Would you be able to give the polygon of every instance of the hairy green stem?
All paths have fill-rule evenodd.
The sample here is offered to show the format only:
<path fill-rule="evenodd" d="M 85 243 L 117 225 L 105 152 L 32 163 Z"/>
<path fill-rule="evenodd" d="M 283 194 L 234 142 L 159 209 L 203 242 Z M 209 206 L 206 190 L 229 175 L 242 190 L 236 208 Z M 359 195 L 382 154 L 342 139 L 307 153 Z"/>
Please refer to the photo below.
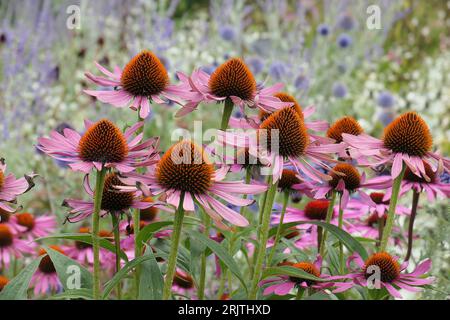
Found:
<path fill-rule="evenodd" d="M 332 193 L 331 200 L 330 200 L 327 212 L 326 219 L 325 223 L 330 223 L 331 220 L 333 215 L 334 206 L 336 198 L 336 191 L 333 190 Z M 326 239 L 327 237 L 327 230 L 325 229 L 324 228 L 323 232 L 318 250 L 321 257 L 323 258 L 324 256 Z"/>
<path fill-rule="evenodd" d="M 225 131 L 226 130 L 228 126 L 229 120 L 231 116 L 234 105 L 231 99 L 229 98 L 228 97 L 225 101 L 225 103 L 222 117 L 220 129 L 223 131 Z"/>
<path fill-rule="evenodd" d="M 413 231 L 415 218 L 417 214 L 417 210 L 419 201 L 420 193 L 415 190 L 413 192 L 413 196 L 411 213 L 409 221 L 408 232 L 408 242 L 407 253 L 404 261 L 408 261 L 410 258 L 412 253 L 413 237 Z"/>
<path fill-rule="evenodd" d="M 296 300 L 301 300 L 303 295 L 305 291 L 305 288 L 303 288 L 299 286 L 297 289 Z"/>
<path fill-rule="evenodd" d="M 103 192 L 104 185 L 106 173 L 106 168 L 103 167 L 101 171 L 97 171 L 96 177 L 96 185 L 94 193 L 94 209 L 92 217 L 92 236 L 93 256 L 94 260 L 93 271 L 93 298 L 98 301 L 101 297 L 100 272 L 100 265 L 99 252 L 100 248 L 99 239 L 99 233 L 100 215 Z"/>
<path fill-rule="evenodd" d="M 206 253 L 206 248 L 202 253 L 201 257 L 201 261 L 200 278 L 198 290 L 198 299 L 203 301 L 204 297 L 206 278 L 206 265 L 207 260 Z M 211 220 L 209 216 L 205 212 L 204 217 L 204 235 L 209 238 L 209 231 Z"/>
<path fill-rule="evenodd" d="M 394 179 L 391 198 L 385 226 L 382 237 L 379 251 L 382 252 L 386 250 L 387 246 L 392 230 L 395 218 L 395 213 L 402 180 L 406 169 L 406 167 L 403 163 L 401 172 L 398 177 Z"/>
<path fill-rule="evenodd" d="M 344 274 L 344 268 L 345 264 L 343 248 L 343 244 L 341 240 L 339 240 L 339 254 L 340 274 Z M 341 192 L 339 200 L 339 208 L 338 227 L 342 230 L 343 228 L 343 217 L 342 198 L 343 196 Z"/>
<path fill-rule="evenodd" d="M 172 284 L 176 269 L 176 264 L 181 233 L 184 215 L 183 203 L 184 201 L 184 192 L 181 194 L 179 206 L 175 214 L 175 217 L 171 239 L 171 245 L 166 275 L 163 291 L 163 300 L 168 300 L 171 294 Z"/>
<path fill-rule="evenodd" d="M 276 251 L 276 247 L 280 238 L 281 231 L 287 206 L 289 199 L 289 191 L 284 191 L 283 196 L 282 209 L 280 217 L 280 221 L 277 228 L 276 234 L 274 240 L 273 246 L 268 258 L 267 265 L 270 266 L 274 255 Z"/>
<path fill-rule="evenodd" d="M 120 235 L 119 224 L 119 220 L 115 213 L 111 213 L 111 214 L 113 229 L 115 248 L 115 273 L 119 272 L 119 271 L 121 267 L 120 262 L 120 250 L 121 252 L 120 243 Z M 117 299 L 120 300 L 121 298 L 121 285 L 120 280 L 117 285 Z"/>
<path fill-rule="evenodd" d="M 269 188 L 266 192 L 266 201 L 262 216 L 262 223 L 260 231 L 259 243 L 257 255 L 255 263 L 254 271 L 249 299 L 254 300 L 256 299 L 258 290 L 258 286 L 262 273 L 263 265 L 266 252 L 266 247 L 268 238 L 268 234 L 270 223 L 270 219 L 273 205 L 278 184 L 278 182 L 272 184 L 272 174 L 269 178 Z"/>

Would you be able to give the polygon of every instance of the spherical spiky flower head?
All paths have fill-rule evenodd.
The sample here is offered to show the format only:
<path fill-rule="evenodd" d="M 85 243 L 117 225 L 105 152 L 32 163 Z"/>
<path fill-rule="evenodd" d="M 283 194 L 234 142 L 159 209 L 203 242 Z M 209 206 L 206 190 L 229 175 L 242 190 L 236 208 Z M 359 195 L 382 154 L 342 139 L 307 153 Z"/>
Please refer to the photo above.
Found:
<path fill-rule="evenodd" d="M 202 148 L 187 140 L 184 140 L 172 146 L 163 156 L 157 165 L 156 172 L 157 180 L 161 186 L 166 188 L 184 192 L 189 192 L 193 194 L 203 194 L 208 191 L 212 184 L 211 180 L 214 175 L 214 167 L 208 160 Z"/>
<path fill-rule="evenodd" d="M 423 157 L 432 149 L 432 137 L 429 128 L 423 119 L 415 112 L 407 112 L 398 117 L 385 128 L 383 140 L 385 147 L 396 153 L 404 153 L 412 156 Z"/>
<path fill-rule="evenodd" d="M 291 108 L 298 113 L 302 120 L 304 119 L 302 109 L 300 105 L 297 101 L 293 96 L 288 94 L 284 92 L 279 92 L 274 95 L 274 96 L 278 98 L 283 102 L 290 102 L 294 104 L 294 105 L 289 108 Z"/>
<path fill-rule="evenodd" d="M 35 225 L 35 219 L 33 215 L 29 213 L 25 212 L 26 213 L 19 213 L 15 215 L 17 219 L 17 223 L 22 226 L 26 228 L 29 231 L 33 229 Z"/>
<path fill-rule="evenodd" d="M 436 178 L 436 174 L 432 169 L 430 165 L 426 162 L 423 162 L 424 167 L 426 175 L 429 179 L 429 181 L 427 181 L 424 177 L 420 177 L 413 173 L 409 167 L 406 167 L 405 173 L 403 179 L 404 180 L 409 182 L 418 183 L 431 183 L 435 182 Z"/>
<path fill-rule="evenodd" d="M 9 280 L 8 278 L 2 275 L 0 275 L 0 292 L 2 291 L 4 287 L 8 284 Z"/>
<path fill-rule="evenodd" d="M 135 96 L 144 96 L 148 97 L 159 94 L 166 88 L 169 83 L 168 73 L 163 64 L 151 51 L 145 50 L 131 59 L 131 61 L 127 64 L 123 70 L 121 78 L 121 83 L 124 89 Z"/>
<path fill-rule="evenodd" d="M 140 210 L 140 218 L 141 220 L 149 222 L 154 220 L 156 217 L 158 213 L 158 208 L 154 206 L 151 207 L 143 209 Z M 142 199 L 142 203 L 143 202 L 153 203 L 154 202 L 152 198 L 150 197 L 146 197 Z"/>
<path fill-rule="evenodd" d="M 319 269 L 313 264 L 309 262 L 300 262 L 292 265 L 294 267 L 302 270 L 316 277 L 320 277 L 321 274 Z M 290 276 L 289 279 L 299 285 L 303 282 L 306 282 L 308 286 L 312 285 L 316 283 L 316 281 L 312 280 L 295 277 Z"/>
<path fill-rule="evenodd" d="M 177 271 L 174 276 L 173 283 L 180 287 L 181 288 L 185 289 L 189 289 L 193 288 L 194 282 L 193 283 L 193 279 L 189 274 L 185 273 L 182 273 Z"/>
<path fill-rule="evenodd" d="M 329 182 L 330 186 L 336 188 L 340 179 L 344 180 L 345 184 L 345 188 L 350 191 L 353 191 L 359 188 L 361 181 L 361 177 L 357 169 L 353 166 L 349 164 L 345 163 L 339 163 L 329 173 L 332 178 Z"/>
<path fill-rule="evenodd" d="M 114 172 L 107 175 L 105 179 L 101 204 L 101 209 L 110 212 L 118 212 L 129 209 L 132 205 L 134 197 L 134 192 L 124 192 L 117 189 L 117 186 L 122 186 L 124 185 L 120 180 L 116 172 Z"/>
<path fill-rule="evenodd" d="M 250 70 L 242 60 L 238 58 L 232 58 L 221 65 L 212 73 L 208 84 L 211 91 L 215 96 L 222 97 L 226 97 L 235 96 L 240 98 L 243 100 L 249 100 L 253 98 L 256 92 L 256 82 L 253 75 Z"/>
<path fill-rule="evenodd" d="M 78 147 L 80 158 L 84 161 L 88 162 L 111 163 L 115 163 L 123 161 L 128 154 L 128 147 L 126 139 L 120 129 L 107 119 L 103 119 L 92 125 L 85 133 L 80 140 Z"/>
<path fill-rule="evenodd" d="M 386 282 L 390 283 L 397 279 L 400 273 L 400 266 L 398 262 L 389 254 L 385 252 L 380 252 L 374 254 L 366 260 L 365 265 L 363 269 L 364 274 L 366 278 L 369 278 L 374 272 L 373 268 L 375 267 L 379 269 L 380 274 L 382 282 Z M 372 265 L 373 267 L 369 269 Z"/>
<path fill-rule="evenodd" d="M 281 179 L 280 179 L 277 187 L 283 191 L 291 191 L 293 185 L 301 183 L 301 181 L 298 177 L 296 172 L 292 170 L 288 169 L 283 169 Z"/>
<path fill-rule="evenodd" d="M 274 141 L 274 143 L 278 142 L 279 149 L 278 151 L 280 156 L 287 157 L 296 157 L 301 156 L 304 154 L 309 143 L 309 137 L 304 122 L 298 113 L 291 108 L 284 108 L 273 113 L 263 121 L 258 132 L 259 145 L 264 146 L 265 143 L 270 152 L 272 145 L 272 139 L 276 139 L 275 131 L 278 130 L 278 141 Z"/>
<path fill-rule="evenodd" d="M 379 219 L 379 215 L 377 212 L 373 212 L 367 219 L 366 222 L 368 226 L 373 227 L 379 223 L 382 222 L 384 227 L 386 223 L 387 218 L 387 214 L 385 214 L 380 218 Z"/>
<path fill-rule="evenodd" d="M 8 246 L 12 245 L 14 238 L 13 234 L 9 226 L 5 224 L 0 224 L 0 248 L 8 247 Z"/>
<path fill-rule="evenodd" d="M 42 272 L 46 274 L 51 274 L 56 272 L 55 266 L 54 265 L 48 254 L 47 256 L 47 252 L 45 249 L 41 248 L 39 251 L 39 256 L 41 256 L 46 255 L 41 259 L 38 269 Z M 65 255 L 65 252 L 59 247 L 55 245 L 51 245 L 50 248 L 60 253 Z"/>
<path fill-rule="evenodd" d="M 256 166 L 261 166 L 263 165 L 258 157 L 255 156 L 250 153 L 248 148 L 242 148 L 237 151 L 237 157 L 236 155 L 237 163 L 238 164 L 242 165 L 245 169 L 250 168 Z"/>
<path fill-rule="evenodd" d="M 369 196 L 375 204 L 389 204 L 390 202 L 390 200 L 383 200 L 385 193 L 377 192 L 371 192 Z"/>
<path fill-rule="evenodd" d="M 327 200 L 313 200 L 309 202 L 308 202 L 304 209 L 304 213 L 306 217 L 312 220 L 325 220 L 326 218 L 329 205 L 330 202 Z"/>
<path fill-rule="evenodd" d="M 343 142 L 342 133 L 345 133 L 357 136 L 363 133 L 363 129 L 357 121 L 353 117 L 347 116 L 338 120 L 333 124 L 330 127 L 327 132 L 327 137 L 334 139 L 338 143 Z"/>

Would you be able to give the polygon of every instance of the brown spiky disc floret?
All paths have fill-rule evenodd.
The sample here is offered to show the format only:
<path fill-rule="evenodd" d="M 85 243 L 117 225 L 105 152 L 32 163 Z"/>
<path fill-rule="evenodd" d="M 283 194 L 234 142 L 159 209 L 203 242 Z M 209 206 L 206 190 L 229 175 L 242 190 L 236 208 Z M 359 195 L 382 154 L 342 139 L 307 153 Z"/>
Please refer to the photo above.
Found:
<path fill-rule="evenodd" d="M 330 186 L 336 188 L 338 184 L 340 179 L 344 180 L 345 184 L 345 188 L 350 191 L 356 190 L 360 185 L 361 181 L 361 177 L 357 169 L 353 166 L 349 164 L 345 163 L 339 163 L 331 170 L 329 174 L 332 178 L 329 182 Z"/>
<path fill-rule="evenodd" d="M 342 133 L 345 133 L 357 136 L 363 133 L 363 129 L 357 121 L 353 117 L 347 116 L 338 120 L 333 124 L 330 127 L 327 132 L 327 137 L 334 139 L 338 143 L 343 141 L 342 137 Z"/>
<path fill-rule="evenodd" d="M 2 170 L 0 170 L 0 190 L 1 190 L 4 184 L 5 178 L 4 174 Z"/>
<path fill-rule="evenodd" d="M 277 187 L 283 191 L 289 191 L 291 190 L 293 185 L 301 183 L 301 181 L 298 177 L 296 172 L 292 170 L 288 169 L 283 169 L 281 179 L 280 179 Z"/>
<path fill-rule="evenodd" d="M 130 60 L 123 70 L 121 77 L 121 83 L 124 89 L 135 96 L 145 96 L 149 97 L 160 93 L 166 88 L 169 83 L 168 73 L 163 64 L 151 51 L 144 50 Z"/>
<path fill-rule="evenodd" d="M 249 100 L 253 98 L 256 92 L 256 82 L 253 75 L 250 70 L 242 60 L 238 58 L 232 58 L 221 65 L 212 73 L 208 84 L 210 89 L 213 94 L 219 97 L 225 97 L 236 96 L 244 100 Z"/>
<path fill-rule="evenodd" d="M 423 119 L 415 112 L 407 112 L 398 117 L 385 128 L 383 142 L 384 140 L 384 146 L 396 153 L 404 153 L 410 156 L 424 157 L 432 148 L 432 137 L 429 128 Z"/>
<path fill-rule="evenodd" d="M 279 154 L 284 157 L 296 157 L 301 156 L 304 154 L 309 143 L 309 138 L 306 127 L 303 120 L 300 117 L 298 113 L 291 108 L 284 108 L 273 113 L 260 125 L 260 129 L 258 133 L 259 142 L 260 146 L 267 146 L 268 150 L 271 150 L 272 140 L 272 136 L 276 132 L 271 130 L 278 130 L 278 135 Z M 277 141 L 274 141 L 275 145 Z"/>
<path fill-rule="evenodd" d="M 120 129 L 107 119 L 103 119 L 92 125 L 85 133 L 80 140 L 78 147 L 80 158 L 84 161 L 89 162 L 112 163 L 122 162 L 128 154 L 128 147 L 126 139 Z"/>
<path fill-rule="evenodd" d="M 294 267 L 302 270 L 316 277 L 320 277 L 321 274 L 319 269 L 313 264 L 309 262 L 299 262 L 292 265 Z M 316 283 L 316 281 L 312 280 L 295 277 L 290 276 L 289 279 L 293 282 L 300 284 L 303 282 L 307 282 L 307 285 L 312 285 Z"/>
<path fill-rule="evenodd" d="M 185 192 L 189 192 L 193 194 L 203 194 L 208 191 L 212 183 L 211 180 L 214 175 L 214 167 L 208 160 L 202 148 L 192 143 L 191 141 L 184 140 L 172 146 L 163 156 L 159 162 L 156 169 L 156 176 L 159 183 L 165 188 Z"/>
<path fill-rule="evenodd" d="M 101 205 L 101 209 L 106 211 L 113 212 L 117 212 L 129 209 L 132 205 L 134 197 L 134 192 L 124 192 L 117 189 L 117 186 L 122 186 L 124 185 L 120 180 L 117 173 L 111 173 L 106 176 L 104 185 Z"/>
<path fill-rule="evenodd" d="M 140 210 L 140 219 L 148 222 L 151 221 L 153 221 L 156 217 L 158 213 L 158 208 L 154 206 L 151 206 L 151 207 L 143 209 Z M 142 199 L 142 203 L 143 202 L 153 203 L 154 202 L 152 198 L 150 197 L 146 197 Z"/>
<path fill-rule="evenodd" d="M 13 243 L 13 238 L 14 240 L 13 234 L 10 228 L 7 224 L 2 224 L 4 223 L 0 224 L 0 248 L 8 247 L 9 246 Z"/>
<path fill-rule="evenodd" d="M 365 265 L 363 269 L 364 274 L 367 279 L 375 272 L 372 270 L 366 270 L 371 266 L 377 266 L 379 269 L 382 282 L 391 282 L 398 278 L 400 271 L 400 266 L 398 262 L 389 254 L 385 252 L 380 252 L 374 254 L 366 260 Z"/>
<path fill-rule="evenodd" d="M 28 231 L 32 230 L 34 228 L 35 224 L 35 220 L 33 215 L 29 213 L 25 212 L 26 213 L 22 213 L 16 214 L 17 222 L 20 225 L 27 228 Z"/>
<path fill-rule="evenodd" d="M 422 183 L 431 183 L 435 182 L 436 178 L 436 174 L 431 167 L 427 162 L 423 162 L 426 175 L 429 179 L 429 181 L 427 181 L 424 177 L 420 177 L 413 173 L 409 167 L 406 167 L 405 173 L 403 179 L 404 180 L 411 182 Z"/>
<path fill-rule="evenodd" d="M 304 213 L 307 218 L 314 220 L 325 220 L 326 218 L 329 205 L 330 202 L 327 200 L 313 200 L 309 202 L 308 202 L 304 209 Z"/>
<path fill-rule="evenodd" d="M 56 271 L 55 267 L 49 255 L 47 255 L 47 251 L 45 249 L 41 248 L 39 251 L 39 256 L 41 256 L 46 255 L 41 259 L 38 269 L 42 272 L 48 274 L 55 273 Z M 50 248 L 64 255 L 65 255 L 65 253 L 60 247 L 55 245 L 51 245 Z"/>

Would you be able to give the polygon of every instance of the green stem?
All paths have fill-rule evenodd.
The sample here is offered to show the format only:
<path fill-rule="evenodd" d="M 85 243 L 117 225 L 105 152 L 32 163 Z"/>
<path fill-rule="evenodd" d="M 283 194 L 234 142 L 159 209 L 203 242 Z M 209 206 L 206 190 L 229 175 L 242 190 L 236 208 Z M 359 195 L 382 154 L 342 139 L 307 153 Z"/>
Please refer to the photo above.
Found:
<path fill-rule="evenodd" d="M 269 256 L 267 263 L 268 266 L 270 266 L 274 255 L 276 251 L 276 247 L 280 238 L 281 231 L 288 202 L 289 198 L 289 191 L 284 191 L 283 196 L 282 210 L 281 213 L 280 217 L 280 221 L 278 225 L 272 249 Z"/>
<path fill-rule="evenodd" d="M 413 192 L 413 196 L 411 213 L 409 221 L 408 232 L 408 242 L 407 253 L 405 259 L 406 262 L 410 259 L 412 251 L 413 237 L 413 232 L 415 217 L 416 217 L 419 200 L 420 193 L 415 190 Z"/>
<path fill-rule="evenodd" d="M 98 301 L 101 297 L 100 276 L 100 268 L 99 251 L 100 247 L 99 242 L 99 232 L 100 216 L 101 206 L 104 184 L 106 173 L 106 168 L 103 167 L 101 171 L 97 171 L 96 178 L 96 185 L 94 193 L 94 209 L 92 217 L 92 241 L 94 261 L 93 269 L 93 298 Z"/>
<path fill-rule="evenodd" d="M 229 121 L 234 105 L 231 99 L 229 98 L 228 97 L 225 101 L 225 103 L 222 117 L 220 129 L 223 131 L 224 131 L 227 129 Z"/>
<path fill-rule="evenodd" d="M 258 284 L 260 280 L 262 272 L 266 250 L 266 247 L 268 238 L 268 234 L 270 223 L 270 219 L 273 205 L 278 183 L 272 183 L 272 174 L 269 178 L 269 188 L 266 192 L 266 203 L 263 209 L 262 219 L 262 223 L 260 231 L 260 238 L 257 255 L 255 263 L 254 271 L 251 288 L 249 299 L 254 300 L 256 299 L 258 290 Z"/>
<path fill-rule="evenodd" d="M 296 300 L 301 300 L 302 297 L 305 291 L 305 288 L 298 287 L 296 296 Z"/>
<path fill-rule="evenodd" d="M 340 274 L 344 274 L 344 267 L 345 263 L 344 256 L 343 248 L 343 244 L 341 240 L 339 240 L 339 252 L 340 270 Z M 339 208 L 338 227 L 342 230 L 343 228 L 343 217 L 342 198 L 342 193 L 340 194 L 339 203 Z"/>
<path fill-rule="evenodd" d="M 217 300 L 220 300 L 224 292 L 225 283 L 226 281 L 225 270 L 222 270 L 220 278 L 219 287 L 217 296 Z"/>
<path fill-rule="evenodd" d="M 140 209 L 134 209 L 132 218 L 133 222 L 134 244 L 134 248 L 135 258 L 141 257 L 142 253 L 142 244 L 138 240 L 138 235 L 140 231 Z M 136 300 L 139 296 L 140 286 L 140 282 L 141 266 L 138 264 L 135 268 L 134 279 L 135 284 Z M 144 128 L 145 122 L 142 126 L 136 130 L 136 136 L 144 132 Z M 138 122 L 146 121 L 139 116 L 139 109 L 138 112 Z M 143 169 L 138 167 L 137 172 L 139 173 L 143 173 Z"/>
<path fill-rule="evenodd" d="M 173 228 L 170 253 L 169 256 L 167 271 L 163 291 L 163 300 L 168 300 L 171 294 L 173 279 L 175 274 L 177 257 L 179 244 L 184 215 L 183 203 L 184 201 L 184 193 L 182 193 L 180 199 L 179 206 L 175 214 L 175 218 Z"/>
<path fill-rule="evenodd" d="M 330 223 L 331 220 L 333 215 L 334 206 L 336 198 L 336 191 L 333 190 L 332 192 L 332 196 L 328 207 L 326 218 L 326 223 Z M 319 251 L 321 257 L 323 258 L 324 256 L 326 239 L 327 237 L 327 230 L 325 229 L 324 228 L 323 233 L 321 239 L 321 241 Z"/>
<path fill-rule="evenodd" d="M 389 238 L 391 234 L 395 218 L 395 212 L 401 185 L 402 180 L 406 169 L 406 167 L 403 163 L 401 172 L 398 177 L 394 180 L 392 188 L 392 193 L 388 212 L 386 222 L 383 233 L 380 246 L 380 253 L 386 250 Z"/>
<path fill-rule="evenodd" d="M 120 262 L 120 235 L 119 224 L 119 220 L 115 213 L 111 213 L 111 214 L 113 229 L 115 248 L 115 273 L 117 274 L 119 271 L 121 267 Z M 122 283 L 118 282 L 117 287 L 117 299 L 120 300 L 121 298 L 121 284 Z"/>
<path fill-rule="evenodd" d="M 198 292 L 198 297 L 199 301 L 204 299 L 204 295 L 206 279 L 206 257 L 206 249 L 202 252 L 201 259 L 201 263 L 200 278 Z M 210 219 L 209 215 L 205 214 L 204 215 L 205 222 L 204 233 L 205 237 L 209 237 L 209 231 L 211 219 Z"/>

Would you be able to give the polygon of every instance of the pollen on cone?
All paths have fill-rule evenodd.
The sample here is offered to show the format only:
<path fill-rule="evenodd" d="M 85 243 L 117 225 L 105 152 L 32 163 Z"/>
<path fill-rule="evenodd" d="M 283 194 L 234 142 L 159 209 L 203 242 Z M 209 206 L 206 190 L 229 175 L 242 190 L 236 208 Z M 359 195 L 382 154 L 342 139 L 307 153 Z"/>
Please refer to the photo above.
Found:
<path fill-rule="evenodd" d="M 338 120 L 333 124 L 330 127 L 327 132 L 327 137 L 334 139 L 338 143 L 343 142 L 342 135 L 344 133 L 355 135 L 359 135 L 364 132 L 359 123 L 352 117 L 347 116 Z"/>
<path fill-rule="evenodd" d="M 166 188 L 180 191 L 189 192 L 195 194 L 203 194 L 210 188 L 212 179 L 214 174 L 214 167 L 208 160 L 202 148 L 187 140 L 183 140 L 170 148 L 163 156 L 157 165 L 156 172 L 157 179 L 160 184 Z"/>
<path fill-rule="evenodd" d="M 211 75 L 208 85 L 213 94 L 219 97 L 225 97 L 236 96 L 244 100 L 249 100 L 255 95 L 256 89 L 256 82 L 253 75 L 250 70 L 240 58 L 233 58 L 220 65 Z"/>
<path fill-rule="evenodd" d="M 149 97 L 161 93 L 166 88 L 169 83 L 169 79 L 167 71 L 159 58 L 150 51 L 145 50 L 131 59 L 131 60 L 125 67 L 122 73 L 121 79 L 121 83 L 124 89 L 135 96 L 144 96 Z"/>
<path fill-rule="evenodd" d="M 432 137 L 429 128 L 423 119 L 415 112 L 407 112 L 398 117 L 385 128 L 383 140 L 385 147 L 397 153 L 404 153 L 413 156 L 422 157 L 426 155 L 426 153 L 430 151 L 432 147 Z"/>
<path fill-rule="evenodd" d="M 364 273 L 366 278 L 370 277 L 373 273 L 373 271 L 367 269 L 371 266 L 375 266 L 379 268 L 381 276 L 381 282 L 391 282 L 395 280 L 399 276 L 400 272 L 400 266 L 398 262 L 389 254 L 385 252 L 380 252 L 374 254 L 366 260 L 364 268 Z"/>
<path fill-rule="evenodd" d="M 128 147 L 127 142 L 122 132 L 110 121 L 106 119 L 103 119 L 92 125 L 81 138 L 78 147 L 79 153 L 82 160 L 87 162 L 114 163 L 123 161 L 128 154 Z"/>

